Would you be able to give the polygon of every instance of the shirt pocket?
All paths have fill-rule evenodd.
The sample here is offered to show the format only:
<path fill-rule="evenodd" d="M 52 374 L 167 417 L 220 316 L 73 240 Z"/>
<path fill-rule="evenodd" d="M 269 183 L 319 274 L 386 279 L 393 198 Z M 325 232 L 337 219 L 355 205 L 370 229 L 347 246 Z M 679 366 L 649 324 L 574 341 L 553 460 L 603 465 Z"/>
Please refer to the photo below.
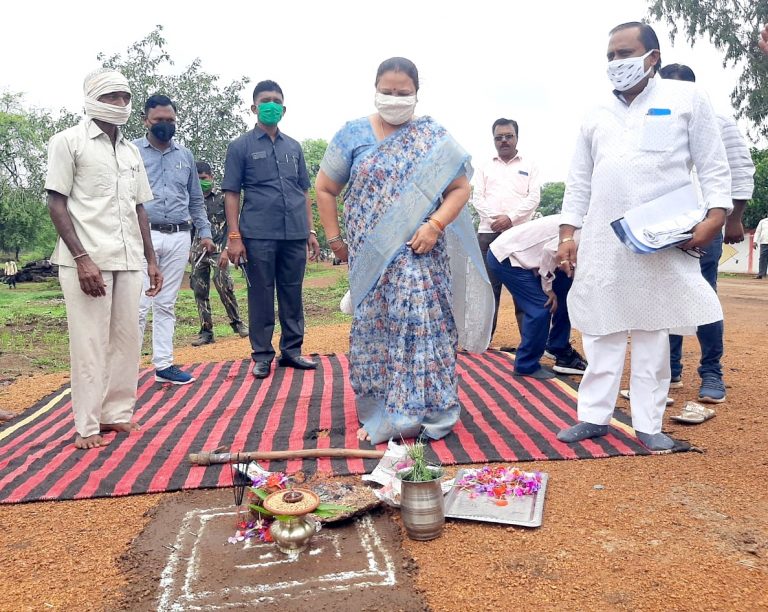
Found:
<path fill-rule="evenodd" d="M 172 175 L 174 182 L 178 185 L 186 187 L 189 182 L 191 171 L 191 167 L 187 164 L 183 162 L 179 162 L 176 166 L 174 166 Z"/>
<path fill-rule="evenodd" d="M 649 114 L 644 117 L 640 141 L 640 149 L 644 151 L 654 151 L 658 152 L 667 151 L 671 149 L 674 142 L 674 132 L 675 122 L 671 114 L 655 115 L 657 114 Z"/>
<path fill-rule="evenodd" d="M 266 151 L 256 151 L 249 154 L 246 161 L 247 172 L 249 179 L 253 182 L 261 182 L 270 180 L 277 177 L 277 172 L 274 161 L 267 155 Z"/>
<path fill-rule="evenodd" d="M 119 194 L 123 199 L 136 202 L 138 198 L 137 189 L 137 181 L 136 177 L 139 171 L 138 165 L 121 169 L 119 177 Z"/>
<path fill-rule="evenodd" d="M 298 176 L 298 170 L 299 158 L 297 155 L 287 154 L 279 155 L 278 153 L 277 158 L 278 171 L 281 178 L 286 179 L 296 179 Z"/>
<path fill-rule="evenodd" d="M 78 181 L 80 188 L 85 195 L 91 197 L 103 197 L 112 195 L 115 185 L 114 171 L 110 167 L 100 164 L 85 164 L 79 169 L 82 177 L 82 181 Z"/>

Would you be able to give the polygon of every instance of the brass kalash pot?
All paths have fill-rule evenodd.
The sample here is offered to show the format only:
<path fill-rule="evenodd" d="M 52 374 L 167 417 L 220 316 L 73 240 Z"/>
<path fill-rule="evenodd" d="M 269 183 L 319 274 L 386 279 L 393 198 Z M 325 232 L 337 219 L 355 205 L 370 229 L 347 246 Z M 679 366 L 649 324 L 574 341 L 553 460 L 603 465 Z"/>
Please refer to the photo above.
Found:
<path fill-rule="evenodd" d="M 320 499 L 314 492 L 304 489 L 291 489 L 274 492 L 264 499 L 263 506 L 266 510 L 275 515 L 276 519 L 270 527 L 270 533 L 279 550 L 284 553 L 297 553 L 303 551 L 308 545 L 312 537 L 317 532 L 316 521 L 305 516 L 317 509 L 320 503 Z"/>

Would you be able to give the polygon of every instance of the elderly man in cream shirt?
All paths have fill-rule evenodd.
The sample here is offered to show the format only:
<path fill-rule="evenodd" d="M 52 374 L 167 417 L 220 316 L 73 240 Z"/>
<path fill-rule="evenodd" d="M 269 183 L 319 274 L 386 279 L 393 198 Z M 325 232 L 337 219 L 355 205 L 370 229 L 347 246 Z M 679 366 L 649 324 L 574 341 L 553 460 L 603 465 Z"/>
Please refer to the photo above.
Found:
<path fill-rule="evenodd" d="M 72 402 L 77 434 L 74 445 L 83 450 L 109 444 L 103 433 L 108 431 L 129 433 L 139 427 L 132 420 L 137 388 L 140 345 L 138 317 L 144 265 L 149 275 L 150 286 L 146 294 L 155 295 L 162 287 L 162 277 L 157 268 L 147 217 L 142 204 L 153 198 L 139 151 L 124 138 L 118 126 L 126 123 L 131 113 L 131 96 L 128 82 L 122 74 L 109 70 L 99 70 L 87 76 L 84 83 L 86 117 L 80 124 L 56 134 L 49 143 L 46 187 L 50 216 L 60 237 L 50 261 L 59 265 L 59 278 L 66 304 L 70 344 Z"/>
<path fill-rule="evenodd" d="M 573 326 L 580 330 L 588 366 L 579 389 L 578 424 L 557 434 L 559 440 L 571 443 L 607 434 L 619 390 L 628 336 L 632 343 L 630 389 L 633 426 L 639 440 L 651 450 L 671 450 L 675 442 L 660 431 L 671 377 L 669 354 L 669 330 L 681 328 L 692 334 L 697 326 L 721 320 L 723 315 L 716 293 L 701 275 L 698 260 L 678 247 L 647 254 L 636 254 L 627 249 L 614 234 L 610 224 L 632 208 L 691 184 L 691 169 L 695 165 L 708 211 L 706 218 L 693 229 L 693 238 L 682 247 L 690 249 L 709 243 L 722 229 L 727 213 L 732 209 L 729 168 L 716 116 L 706 96 L 692 84 L 657 78 L 655 74 L 662 61 L 657 37 L 651 26 L 634 21 L 612 29 L 607 47 L 608 75 L 615 89 L 612 96 L 588 114 L 581 128 L 566 187 L 558 252 L 561 268 L 575 278 L 567 301 Z M 583 227 L 578 252 L 572 236 L 577 227 Z"/>

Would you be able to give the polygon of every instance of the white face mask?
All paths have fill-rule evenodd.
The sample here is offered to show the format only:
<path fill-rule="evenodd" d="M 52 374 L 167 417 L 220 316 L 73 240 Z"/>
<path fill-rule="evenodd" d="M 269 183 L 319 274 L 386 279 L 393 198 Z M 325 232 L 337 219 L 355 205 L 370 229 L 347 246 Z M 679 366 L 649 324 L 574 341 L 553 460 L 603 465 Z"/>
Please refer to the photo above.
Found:
<path fill-rule="evenodd" d="M 622 92 L 632 88 L 636 85 L 644 78 L 650 74 L 652 67 L 647 70 L 644 69 L 644 60 L 655 50 L 651 50 L 642 56 L 616 60 L 608 62 L 607 71 L 608 76 L 615 89 Z"/>
<path fill-rule="evenodd" d="M 120 126 L 125 125 L 130 117 L 132 107 L 130 101 L 127 106 L 120 106 L 104 103 L 86 96 L 84 104 L 86 114 L 93 119 L 97 119 L 113 125 Z"/>
<path fill-rule="evenodd" d="M 392 125 L 400 125 L 406 122 L 412 118 L 417 100 L 416 95 L 408 96 L 396 96 L 384 94 L 376 92 L 375 97 L 375 105 L 382 119 Z"/>

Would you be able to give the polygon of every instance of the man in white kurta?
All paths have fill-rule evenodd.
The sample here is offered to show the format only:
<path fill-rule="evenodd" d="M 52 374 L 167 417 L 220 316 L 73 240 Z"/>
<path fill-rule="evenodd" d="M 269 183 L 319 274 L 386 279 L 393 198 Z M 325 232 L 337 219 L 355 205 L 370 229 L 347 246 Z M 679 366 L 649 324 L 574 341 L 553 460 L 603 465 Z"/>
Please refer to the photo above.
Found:
<path fill-rule="evenodd" d="M 578 416 L 580 423 L 557 434 L 561 441 L 574 442 L 607 434 L 619 390 L 628 335 L 632 343 L 630 388 L 633 425 L 639 440 L 652 450 L 672 449 L 674 441 L 660 432 L 670 380 L 669 329 L 692 331 L 699 325 L 721 320 L 723 315 L 716 293 L 700 274 L 698 260 L 677 247 L 650 254 L 635 254 L 623 245 L 609 225 L 628 210 L 689 184 L 692 165 L 696 166 L 708 211 L 706 219 L 695 227 L 686 249 L 704 245 L 721 231 L 727 211 L 731 209 L 729 169 L 715 114 L 705 95 L 693 85 L 654 77 L 660 61 L 658 40 L 650 26 L 634 22 L 616 27 L 611 33 L 608 50 L 609 76 L 617 91 L 603 104 L 594 109 L 583 123 L 568 178 L 562 212 L 559 254 L 561 267 L 575 277 L 567 302 L 573 325 L 581 331 L 588 366 L 579 389 Z M 582 227 L 578 256 L 572 236 L 577 227 Z"/>

